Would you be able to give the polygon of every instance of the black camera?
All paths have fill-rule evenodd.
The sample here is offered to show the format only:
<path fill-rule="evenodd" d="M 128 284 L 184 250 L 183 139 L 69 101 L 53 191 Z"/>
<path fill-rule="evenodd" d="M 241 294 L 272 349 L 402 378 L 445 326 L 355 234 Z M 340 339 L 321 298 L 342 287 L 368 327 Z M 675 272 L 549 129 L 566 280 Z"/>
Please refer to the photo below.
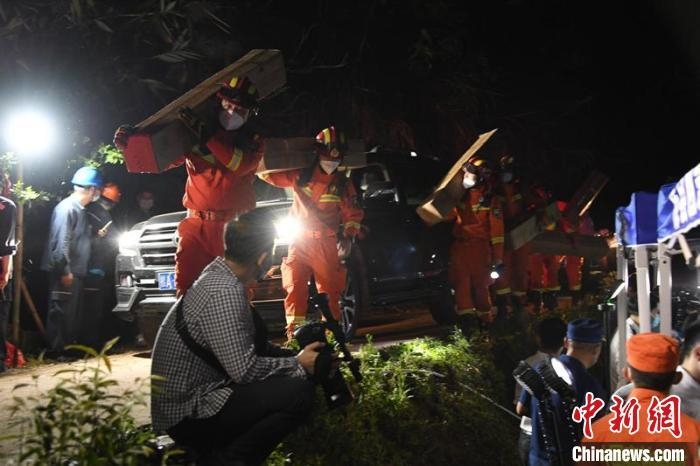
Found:
<path fill-rule="evenodd" d="M 343 406 L 352 402 L 353 396 L 342 374 L 339 369 L 332 371 L 333 355 L 333 350 L 326 337 L 326 324 L 321 322 L 315 322 L 298 327 L 294 332 L 294 336 L 299 345 L 302 349 L 311 343 L 316 342 L 320 342 L 325 343 L 325 347 L 321 348 L 315 362 L 314 371 L 314 380 L 322 386 L 328 407 L 331 409 Z"/>

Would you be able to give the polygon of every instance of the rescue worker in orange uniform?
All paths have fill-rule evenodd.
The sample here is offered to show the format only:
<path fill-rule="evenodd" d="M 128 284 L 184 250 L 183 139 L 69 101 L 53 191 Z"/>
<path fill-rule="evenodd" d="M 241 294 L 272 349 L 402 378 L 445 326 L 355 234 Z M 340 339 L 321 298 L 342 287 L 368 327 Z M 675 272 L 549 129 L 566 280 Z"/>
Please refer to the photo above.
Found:
<path fill-rule="evenodd" d="M 529 280 L 530 300 L 534 305 L 534 311 L 539 311 L 543 305 L 547 310 L 552 311 L 556 308 L 556 296 L 560 288 L 558 273 L 561 261 L 561 256 L 549 254 L 535 253 L 529 255 Z M 545 230 L 552 231 L 557 228 L 557 221 L 545 214 L 546 207 L 550 204 L 551 194 L 546 188 L 540 185 L 535 185 L 532 189 L 532 195 L 530 205 L 530 210 L 534 211 L 538 217 L 538 221 Z"/>
<path fill-rule="evenodd" d="M 477 159 L 468 161 L 463 168 L 463 186 L 466 191 L 461 201 L 447 217 L 455 219 L 452 233 L 454 238 L 450 251 L 450 262 L 448 272 L 449 279 L 455 290 L 456 311 L 463 329 L 471 325 L 475 316 L 479 318 L 482 325 L 491 322 L 491 303 L 489 288 L 493 280 L 489 277 L 493 267 L 499 267 L 503 264 L 504 236 L 504 227 L 503 214 L 500 200 L 492 193 L 488 178 L 489 172 L 484 160 Z"/>
<path fill-rule="evenodd" d="M 570 293 L 574 304 L 580 299 L 582 284 L 582 270 L 584 261 L 584 257 L 568 255 L 563 257 L 566 273 L 569 293 Z M 577 217 L 576 222 L 572 222 L 562 215 L 560 219 L 559 226 L 562 231 L 567 234 L 571 234 L 578 233 L 591 236 L 595 234 L 595 228 L 592 220 L 589 215 L 585 214 L 583 216 Z M 557 207 L 562 214 L 566 211 L 567 203 L 563 201 L 557 201 Z"/>
<path fill-rule="evenodd" d="M 343 134 L 332 126 L 317 133 L 315 144 L 317 161 L 307 168 L 259 175 L 263 180 L 277 187 L 294 189 L 294 198 L 291 212 L 301 223 L 301 232 L 289 247 L 288 256 L 283 260 L 281 268 L 283 286 L 288 293 L 285 299 L 286 329 L 287 336 L 291 339 L 294 329 L 305 321 L 307 311 L 308 282 L 313 274 L 319 292 L 328 294 L 329 307 L 335 318 L 340 319 L 340 297 L 345 285 L 346 271 L 340 258 L 348 255 L 352 240 L 360 231 L 363 212 L 358 203 L 355 189 L 349 178 L 337 171 L 346 148 L 346 142 Z M 338 232 L 342 225 L 342 235 L 338 238 Z"/>
<path fill-rule="evenodd" d="M 595 421 L 592 426 L 592 438 L 583 438 L 583 444 L 594 443 L 602 449 L 606 443 L 634 446 L 639 442 L 645 443 L 644 448 L 654 448 L 648 443 L 664 443 L 658 448 L 682 448 L 686 451 L 684 464 L 698 465 L 698 448 L 700 444 L 700 423 L 680 410 L 680 400 L 677 409 L 673 409 L 667 398 L 672 385 L 680 382 L 682 374 L 676 371 L 679 360 L 679 349 L 677 341 L 666 335 L 655 333 L 643 333 L 632 336 L 627 342 L 627 366 L 624 370 L 624 376 L 635 384 L 625 402 L 637 404 L 636 415 L 630 410 L 635 419 L 636 432 L 630 432 L 630 426 L 618 423 L 614 433 L 611 422 L 616 416 L 614 412 Z M 589 464 L 602 464 L 594 462 Z"/>
<path fill-rule="evenodd" d="M 227 221 L 256 207 L 253 185 L 256 170 L 263 153 L 263 141 L 260 136 L 244 126 L 252 116 L 257 115 L 258 99 L 257 89 L 247 77 L 233 77 L 228 84 L 223 85 L 217 94 L 220 104 L 218 119 L 221 127 L 209 134 L 209 129 L 190 112 L 181 113 L 180 117 L 187 126 L 200 137 L 201 142 L 190 154 L 185 154 L 173 163 L 169 169 L 185 164 L 188 177 L 186 183 L 183 205 L 187 210 L 187 217 L 181 221 L 178 227 L 179 242 L 176 253 L 176 286 L 178 295 L 184 293 L 212 260 L 224 254 L 223 228 Z M 115 136 L 115 145 L 122 150 L 126 147 L 128 134 L 122 126 Z"/>
<path fill-rule="evenodd" d="M 503 271 L 494 285 L 498 315 L 503 315 L 509 305 L 518 310 L 524 306 L 528 287 L 528 279 L 529 257 L 531 251 L 530 244 L 526 243 L 516 250 L 505 249 L 503 259 L 504 264 Z M 503 213 L 505 230 L 508 231 L 515 227 L 527 218 L 528 211 L 527 199 L 520 181 L 515 175 L 515 158 L 510 155 L 505 155 L 499 159 L 500 172 L 497 180 L 498 196 L 503 206 Z"/>

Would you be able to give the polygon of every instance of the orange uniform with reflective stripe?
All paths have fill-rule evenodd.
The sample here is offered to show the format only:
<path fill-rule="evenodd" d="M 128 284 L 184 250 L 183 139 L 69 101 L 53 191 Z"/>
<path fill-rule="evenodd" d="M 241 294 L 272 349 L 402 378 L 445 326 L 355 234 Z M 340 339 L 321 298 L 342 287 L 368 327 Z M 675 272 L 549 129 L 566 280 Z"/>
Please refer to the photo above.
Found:
<path fill-rule="evenodd" d="M 468 190 L 463 200 L 452 212 L 449 217 L 456 219 L 453 229 L 453 241 L 450 252 L 449 278 L 454 287 L 458 314 L 477 313 L 490 313 L 491 303 L 489 295 L 489 287 L 492 281 L 489 275 L 491 263 L 503 260 L 504 224 L 500 199 L 493 197 L 488 201 L 484 201 L 485 191 L 481 185 Z"/>
<path fill-rule="evenodd" d="M 568 255 L 565 258 L 566 264 L 565 268 L 570 291 L 581 291 L 581 286 L 583 261 L 583 257 Z M 568 234 L 577 233 L 588 235 L 593 235 L 595 232 L 592 220 L 590 216 L 586 214 L 578 219 L 578 225 L 572 224 L 567 218 L 562 215 L 559 221 L 559 227 L 563 232 Z M 566 209 L 568 203 L 558 200 L 557 204 L 559 211 L 563 214 Z"/>
<path fill-rule="evenodd" d="M 184 207 L 199 211 L 226 211 L 245 212 L 255 207 L 255 194 L 252 187 L 257 167 L 262 157 L 264 149 L 263 141 L 257 137 L 258 147 L 255 151 L 246 151 L 234 146 L 234 131 L 219 131 L 205 144 L 212 153 L 202 156 L 192 154 L 181 158 L 178 164 L 185 163 L 186 169 L 188 175 L 183 202 Z"/>
<path fill-rule="evenodd" d="M 453 211 L 452 215 L 456 220 L 453 229 L 453 236 L 459 240 L 483 239 L 489 241 L 492 246 L 493 260 L 502 260 L 503 256 L 504 232 L 504 223 L 502 203 L 495 195 L 489 202 L 484 203 L 485 190 L 478 186 L 468 190 L 467 195 L 457 206 Z"/>
<path fill-rule="evenodd" d="M 528 268 L 530 277 L 528 287 L 531 290 L 543 293 L 560 291 L 558 272 L 562 257 L 558 255 L 534 253 L 530 255 Z M 537 185 L 528 190 L 528 197 L 527 202 L 532 210 L 544 209 L 549 205 L 551 196 L 543 186 Z M 542 223 L 547 231 L 552 231 L 556 229 L 556 222 L 540 213 L 538 221 Z"/>
<path fill-rule="evenodd" d="M 523 300 L 528 288 L 528 271 L 529 267 L 530 245 L 527 243 L 514 251 L 505 249 L 503 260 L 505 266 L 503 272 L 495 284 L 496 295 L 506 295 L 510 292 L 521 301 Z M 505 230 L 509 231 L 516 226 L 524 219 L 527 208 L 526 202 L 518 182 L 502 184 L 502 194 L 500 198 L 503 206 Z"/>
<path fill-rule="evenodd" d="M 185 291 L 215 257 L 223 255 L 223 227 L 227 221 L 255 207 L 255 196 L 253 185 L 256 170 L 263 153 L 263 141 L 255 136 L 258 147 L 254 150 L 244 151 L 234 145 L 235 132 L 220 130 L 205 144 L 211 153 L 204 156 L 192 154 L 182 157 L 173 166 L 185 164 L 188 176 L 183 199 L 183 206 L 190 210 L 187 217 L 178 226 L 179 241 L 176 256 L 176 285 L 179 293 Z"/>
<path fill-rule="evenodd" d="M 342 224 L 344 237 L 353 237 L 359 233 L 363 216 L 363 212 L 358 203 L 354 187 L 350 179 L 342 180 L 343 175 L 337 172 L 328 175 L 316 165 L 308 182 L 300 186 L 299 180 L 303 170 L 296 170 L 264 174 L 259 177 L 273 185 L 282 188 L 293 188 L 294 198 L 291 213 L 302 222 L 302 234 L 290 245 L 288 255 L 282 263 L 282 281 L 287 293 L 285 300 L 285 313 L 289 330 L 305 320 L 307 310 L 308 290 L 307 283 L 313 273 L 319 292 L 328 294 L 330 308 L 336 319 L 340 317 L 340 296 L 345 285 L 346 272 L 338 257 L 336 233 Z"/>

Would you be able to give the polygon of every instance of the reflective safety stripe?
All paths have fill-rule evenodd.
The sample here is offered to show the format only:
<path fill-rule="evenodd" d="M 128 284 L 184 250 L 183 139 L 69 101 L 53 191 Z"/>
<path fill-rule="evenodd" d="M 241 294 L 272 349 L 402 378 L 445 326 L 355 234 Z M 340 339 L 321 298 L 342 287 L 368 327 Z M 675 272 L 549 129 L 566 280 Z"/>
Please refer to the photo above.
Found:
<path fill-rule="evenodd" d="M 511 288 L 509 287 L 507 288 L 505 288 L 496 290 L 496 295 L 505 295 L 511 293 Z"/>
<path fill-rule="evenodd" d="M 287 315 L 286 317 L 286 321 L 287 325 L 292 324 L 303 324 L 306 320 L 306 316 L 297 316 Z"/>
<path fill-rule="evenodd" d="M 476 315 L 477 313 L 475 308 L 470 308 L 466 309 L 460 309 L 456 311 L 456 314 L 459 315 Z"/>
<path fill-rule="evenodd" d="M 361 224 L 359 222 L 351 221 L 347 221 L 349 222 L 345 222 L 344 227 L 345 229 L 352 228 L 360 229 L 361 228 Z"/>
<path fill-rule="evenodd" d="M 310 197 L 311 197 L 313 193 L 311 188 L 307 186 L 304 186 L 302 189 L 302 191 Z"/>
<path fill-rule="evenodd" d="M 329 194 L 323 194 L 320 198 L 319 202 L 322 203 L 327 203 L 340 202 L 341 200 L 340 196 Z"/>
<path fill-rule="evenodd" d="M 491 244 L 499 244 L 504 242 L 504 236 L 495 236 L 491 238 Z"/>
<path fill-rule="evenodd" d="M 243 153 L 239 148 L 235 148 L 233 152 L 231 160 L 226 164 L 226 166 L 229 170 L 233 171 L 237 170 L 240 165 L 241 162 L 243 157 Z"/>
<path fill-rule="evenodd" d="M 216 162 L 216 160 L 214 156 L 210 154 L 206 155 L 203 155 L 202 158 L 207 162 L 211 164 L 215 164 Z"/>
<path fill-rule="evenodd" d="M 474 212 L 483 211 L 490 211 L 490 207 L 486 207 L 477 205 L 473 205 L 472 207 L 472 211 Z"/>

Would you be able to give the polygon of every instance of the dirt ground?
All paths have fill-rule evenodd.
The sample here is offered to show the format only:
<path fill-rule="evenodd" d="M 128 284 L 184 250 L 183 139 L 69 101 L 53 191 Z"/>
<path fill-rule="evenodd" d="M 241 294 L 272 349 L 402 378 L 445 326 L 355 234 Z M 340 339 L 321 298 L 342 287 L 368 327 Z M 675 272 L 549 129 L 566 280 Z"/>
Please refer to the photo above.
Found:
<path fill-rule="evenodd" d="M 10 407 L 14 396 L 27 397 L 32 395 L 36 396 L 55 386 L 57 378 L 56 373 L 67 368 L 82 368 L 84 364 L 96 364 L 96 360 L 92 360 L 81 360 L 70 363 L 59 363 L 45 364 L 32 368 L 12 369 L 0 375 L 0 462 L 4 463 L 8 456 L 17 451 L 18 443 L 17 437 L 19 430 L 11 428 Z M 121 393 L 139 378 L 143 379 L 149 376 L 151 360 L 142 353 L 131 352 L 109 356 L 112 366 L 112 373 L 111 378 L 117 381 L 119 385 L 111 388 L 111 392 L 117 394 Z M 150 405 L 143 407 L 138 407 L 132 412 L 139 425 L 150 423 Z M 30 384 L 26 387 L 14 389 L 18 384 Z"/>

